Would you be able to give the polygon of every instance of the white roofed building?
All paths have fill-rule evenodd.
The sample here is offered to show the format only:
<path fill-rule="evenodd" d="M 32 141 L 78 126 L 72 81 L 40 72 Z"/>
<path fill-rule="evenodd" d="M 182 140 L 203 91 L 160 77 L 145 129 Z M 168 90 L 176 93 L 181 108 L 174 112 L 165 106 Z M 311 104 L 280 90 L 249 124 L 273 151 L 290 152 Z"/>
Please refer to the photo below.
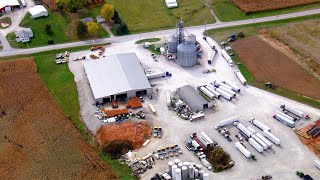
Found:
<path fill-rule="evenodd" d="M 166 4 L 168 8 L 173 8 L 178 7 L 178 4 L 176 0 L 165 0 Z"/>
<path fill-rule="evenodd" d="M 0 0 L 0 13 L 9 13 L 13 11 L 13 8 L 19 7 L 22 8 L 25 6 L 26 6 L 25 0 Z"/>
<path fill-rule="evenodd" d="M 135 53 L 126 53 L 124 54 L 120 54 L 108 56 L 97 60 L 84 62 L 84 69 L 86 74 L 95 100 L 100 103 L 112 101 L 110 100 L 114 99 L 124 99 L 129 98 L 135 96 L 139 96 L 143 94 L 152 94 L 152 89 L 148 80 Z"/>
<path fill-rule="evenodd" d="M 48 12 L 43 5 L 37 5 L 34 7 L 29 9 L 29 12 L 32 18 L 36 18 L 44 16 L 48 16 Z"/>

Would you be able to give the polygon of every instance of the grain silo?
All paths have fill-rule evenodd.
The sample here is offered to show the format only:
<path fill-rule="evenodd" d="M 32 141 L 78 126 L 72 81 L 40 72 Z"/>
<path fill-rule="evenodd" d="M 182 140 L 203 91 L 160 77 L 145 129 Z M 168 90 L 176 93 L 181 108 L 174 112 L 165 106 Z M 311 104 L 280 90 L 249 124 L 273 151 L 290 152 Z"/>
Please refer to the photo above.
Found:
<path fill-rule="evenodd" d="M 178 39 L 178 37 L 174 35 L 170 37 L 168 41 L 168 52 L 171 53 L 177 53 Z"/>
<path fill-rule="evenodd" d="M 195 44 L 188 41 L 185 41 L 185 42 L 178 45 L 177 50 L 177 62 L 180 66 L 185 67 L 190 67 L 196 64 L 197 62 L 197 48 Z"/>

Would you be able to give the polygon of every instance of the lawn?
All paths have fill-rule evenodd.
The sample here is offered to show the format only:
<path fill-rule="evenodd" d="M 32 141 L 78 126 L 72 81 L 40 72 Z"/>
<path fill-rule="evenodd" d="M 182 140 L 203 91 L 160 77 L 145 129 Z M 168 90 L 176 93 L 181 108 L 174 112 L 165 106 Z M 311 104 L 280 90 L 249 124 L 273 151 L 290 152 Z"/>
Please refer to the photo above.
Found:
<path fill-rule="evenodd" d="M 79 38 L 75 35 L 75 30 L 69 29 L 72 28 L 71 17 L 65 14 L 63 15 L 59 13 L 53 13 L 49 11 L 48 12 L 49 15 L 47 17 L 43 17 L 32 19 L 29 14 L 24 17 L 20 24 L 21 27 L 29 27 L 32 29 L 34 37 L 27 43 L 19 43 L 9 40 L 11 46 L 17 48 L 21 48 L 36 47 L 48 45 L 48 40 L 53 39 L 56 44 L 64 43 L 68 42 L 79 41 Z M 97 33 L 97 38 L 102 38 L 109 37 L 109 35 L 101 26 Z M 50 35 L 46 34 L 45 29 L 46 24 L 51 26 L 52 34 Z M 7 37 L 7 39 L 14 39 L 14 34 L 10 33 Z"/>
<path fill-rule="evenodd" d="M 313 15 L 309 16 L 276 21 L 261 23 L 253 24 L 238 26 L 223 28 L 208 30 L 207 33 L 213 38 L 220 43 L 227 40 L 231 33 L 236 33 L 241 31 L 245 33 L 246 37 L 252 36 L 258 34 L 257 29 L 273 27 L 277 27 L 281 25 L 285 25 L 291 23 L 304 21 L 310 19 L 316 19 L 320 18 L 320 15 Z M 295 93 L 284 89 L 278 88 L 275 90 L 266 88 L 264 84 L 256 81 L 247 69 L 241 62 L 241 61 L 236 54 L 232 58 L 235 63 L 238 67 L 241 72 L 244 76 L 249 84 L 258 88 L 286 97 L 317 108 L 320 108 L 320 102 L 316 100 L 306 97 L 298 95 Z M 234 53 L 233 51 L 229 53 Z"/>
<path fill-rule="evenodd" d="M 289 13 L 307 10 L 311 9 L 320 8 L 320 3 L 317 3 L 290 8 L 275 10 L 261 12 L 246 14 L 244 13 L 232 3 L 228 0 L 211 0 L 212 2 L 212 7 L 218 18 L 220 20 L 225 22 L 230 21 L 241 20 L 246 19 L 263 17 Z"/>
<path fill-rule="evenodd" d="M 107 0 L 107 2 L 112 2 L 119 14 L 121 19 L 127 24 L 129 29 L 131 33 L 136 33 L 155 30 L 174 28 L 179 19 L 182 18 L 184 21 L 186 26 L 197 25 L 208 23 L 214 23 L 215 21 L 213 17 L 210 13 L 208 8 L 204 6 L 201 0 L 179 0 L 179 8 L 169 9 L 167 8 L 164 0 L 155 0 L 151 1 L 147 0 L 121 0 L 115 1 Z"/>
<path fill-rule="evenodd" d="M 153 42 L 156 42 L 161 40 L 158 38 L 149 38 L 147 39 L 143 39 L 135 42 L 135 44 L 141 44 L 145 42 L 151 42 L 149 43 Z"/>
<path fill-rule="evenodd" d="M 9 17 L 3 17 L 5 18 L 0 18 L 0 25 L 0 29 L 4 29 L 8 27 L 3 27 L 1 24 L 4 23 L 5 24 L 9 24 L 8 28 L 12 23 L 11 18 Z"/>

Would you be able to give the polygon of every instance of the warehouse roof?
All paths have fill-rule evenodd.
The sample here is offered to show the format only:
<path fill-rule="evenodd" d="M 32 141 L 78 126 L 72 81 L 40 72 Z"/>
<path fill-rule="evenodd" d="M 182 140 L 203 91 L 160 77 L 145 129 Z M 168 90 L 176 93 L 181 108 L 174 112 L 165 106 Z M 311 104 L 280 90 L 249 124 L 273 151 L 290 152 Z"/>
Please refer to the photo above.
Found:
<path fill-rule="evenodd" d="M 199 106 L 204 107 L 202 106 L 209 103 L 194 89 L 194 88 L 189 85 L 185 85 L 177 90 L 177 92 L 180 98 L 194 111 L 199 111 Z"/>
<path fill-rule="evenodd" d="M 84 61 L 84 68 L 88 78 L 93 94 L 95 99 L 103 98 L 112 95 L 124 93 L 133 90 L 142 90 L 151 88 L 149 83 L 137 57 L 135 53 L 128 53 L 124 54 L 120 54 L 116 55 L 108 56 L 104 58 L 92 61 Z"/>
<path fill-rule="evenodd" d="M 21 4 L 17 1 L 19 0 L 0 0 L 0 8 L 3 8 L 7 6 L 18 6 Z"/>

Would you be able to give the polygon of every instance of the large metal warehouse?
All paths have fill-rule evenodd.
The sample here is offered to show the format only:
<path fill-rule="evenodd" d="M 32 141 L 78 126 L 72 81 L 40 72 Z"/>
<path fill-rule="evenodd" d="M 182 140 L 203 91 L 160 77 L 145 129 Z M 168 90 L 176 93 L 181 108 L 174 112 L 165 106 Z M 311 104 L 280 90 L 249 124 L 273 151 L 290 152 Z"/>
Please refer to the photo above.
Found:
<path fill-rule="evenodd" d="M 129 98 L 135 96 L 139 96 L 143 94 L 152 94 L 152 89 L 148 80 L 135 53 L 126 53 L 124 54 L 119 54 L 105 57 L 97 60 L 89 61 L 84 61 L 84 69 L 88 79 L 94 98 L 98 103 L 108 102 L 114 99 L 124 99 Z"/>
<path fill-rule="evenodd" d="M 189 85 L 185 85 L 185 86 L 179 88 L 177 91 L 178 96 L 194 111 L 196 112 L 203 111 L 204 108 L 208 108 L 208 103 L 194 88 Z"/>

